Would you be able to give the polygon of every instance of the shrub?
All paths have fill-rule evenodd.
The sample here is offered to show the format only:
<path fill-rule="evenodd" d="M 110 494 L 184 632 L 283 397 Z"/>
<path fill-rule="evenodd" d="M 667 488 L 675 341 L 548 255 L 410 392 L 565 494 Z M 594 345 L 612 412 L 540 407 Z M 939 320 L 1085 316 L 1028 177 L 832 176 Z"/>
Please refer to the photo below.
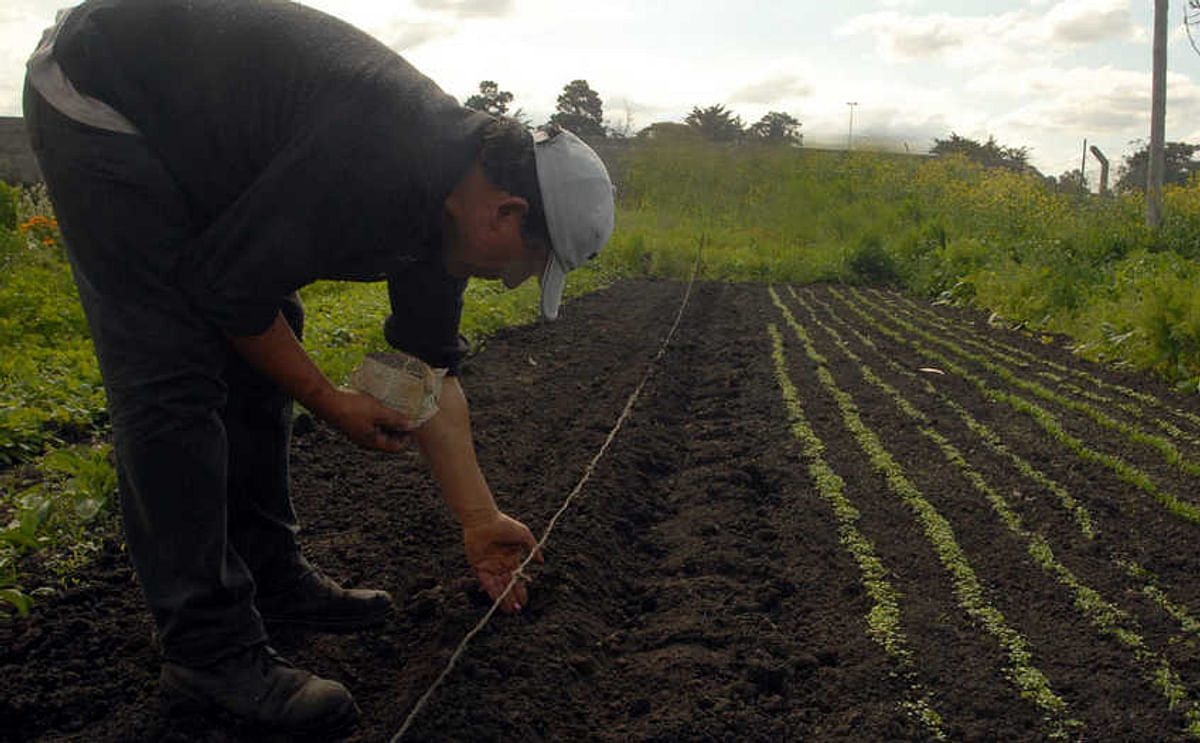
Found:
<path fill-rule="evenodd" d="M 892 284 L 899 278 L 895 260 L 885 249 L 879 235 L 868 234 L 859 238 L 856 246 L 850 255 L 848 267 L 852 276 L 861 281 L 872 284 Z"/>
<path fill-rule="evenodd" d="M 16 229 L 18 221 L 18 208 L 21 198 L 21 190 L 0 180 L 0 231 Z"/>

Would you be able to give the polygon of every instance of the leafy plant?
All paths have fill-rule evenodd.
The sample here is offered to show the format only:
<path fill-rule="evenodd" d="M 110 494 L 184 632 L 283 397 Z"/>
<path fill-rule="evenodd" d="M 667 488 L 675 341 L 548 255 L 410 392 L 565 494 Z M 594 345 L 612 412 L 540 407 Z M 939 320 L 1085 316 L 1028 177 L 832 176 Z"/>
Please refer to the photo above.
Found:
<path fill-rule="evenodd" d="M 18 209 L 21 194 L 20 188 L 0 181 L 0 230 L 16 230 L 18 219 Z"/>

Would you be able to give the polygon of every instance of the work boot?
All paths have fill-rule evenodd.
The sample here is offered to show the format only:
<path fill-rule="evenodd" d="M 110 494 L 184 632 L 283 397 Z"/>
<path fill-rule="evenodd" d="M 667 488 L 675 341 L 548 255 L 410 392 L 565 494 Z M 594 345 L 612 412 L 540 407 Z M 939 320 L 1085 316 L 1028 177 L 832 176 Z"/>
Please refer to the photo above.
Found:
<path fill-rule="evenodd" d="M 391 597 L 386 591 L 362 589 L 345 589 L 313 567 L 288 588 L 279 593 L 256 597 L 255 603 L 264 621 L 271 624 L 299 626 L 310 629 L 332 631 L 352 631 L 380 625 L 384 623 L 392 611 Z"/>
<path fill-rule="evenodd" d="M 334 733 L 351 727 L 358 718 L 358 710 L 348 690 L 340 683 L 320 678 L 309 672 L 298 669 L 265 644 L 259 644 L 209 666 L 191 667 L 169 662 L 163 664 L 160 676 L 160 688 L 167 713 L 225 711 L 243 720 L 268 727 L 301 734 Z"/>

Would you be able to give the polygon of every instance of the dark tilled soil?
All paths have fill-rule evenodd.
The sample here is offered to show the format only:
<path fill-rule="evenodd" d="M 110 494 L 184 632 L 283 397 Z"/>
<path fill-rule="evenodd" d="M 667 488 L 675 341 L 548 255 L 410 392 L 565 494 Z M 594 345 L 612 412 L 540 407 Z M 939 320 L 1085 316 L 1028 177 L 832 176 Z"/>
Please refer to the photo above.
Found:
<path fill-rule="evenodd" d="M 881 331 L 902 319 L 979 354 L 1008 347 L 1091 374 L 1102 383 L 1037 375 L 1063 372 L 1025 356 L 1012 372 L 1172 440 L 1185 458 L 1200 461 L 1200 407 L 1153 380 L 1089 365 L 1029 334 L 992 328 L 979 313 L 931 307 L 885 292 L 806 287 L 778 293 L 824 361 L 813 361 L 764 286 L 697 283 L 666 355 L 653 362 L 684 298 L 684 284 L 631 280 L 571 303 L 560 322 L 510 329 L 492 338 L 464 369 L 480 460 L 502 507 L 541 534 L 600 449 L 648 368 L 655 370 L 603 459 L 549 536 L 546 565 L 535 570 L 529 605 L 517 616 L 494 615 L 416 719 L 405 740 L 917 741 L 935 734 L 911 710 L 914 683 L 941 718 L 948 740 L 1040 741 L 1059 726 L 1088 741 L 1183 741 L 1200 731 L 1200 560 L 1197 525 L 1174 515 L 1106 467 L 1055 443 L 1027 414 L 985 397 L 971 381 L 915 370 L 942 364 Z M 383 629 L 352 635 L 279 633 L 272 642 L 297 664 L 348 684 L 364 715 L 348 741 L 389 741 L 490 604 L 466 571 L 456 525 L 416 458 L 360 451 L 321 425 L 301 421 L 292 453 L 295 496 L 308 557 L 345 584 L 387 588 L 397 601 L 396 617 Z M 69 588 L 39 601 L 31 616 L 0 630 L 0 740 L 245 742 L 288 739 L 221 719 L 163 716 L 157 703 L 158 660 L 147 615 L 112 520 L 102 556 Z M 1021 641 L 1065 708 L 1049 715 L 1014 684 L 1012 654 L 968 611 L 917 519 L 863 452 L 818 375 L 824 367 L 923 498 L 947 520 L 989 603 Z M 788 374 L 831 465 L 900 598 L 900 627 L 913 662 L 906 667 L 867 634 L 873 601 L 796 439 L 777 382 L 768 323 L 784 336 Z M 1138 466 L 1178 498 L 1197 504 L 1196 478 L 1161 461 L 1160 454 L 1077 412 L 1039 399 L 1076 438 Z M 1141 638 L 1131 646 L 1088 619 L 1062 575 L 1044 571 L 1030 555 L 1028 534 L 1042 535 L 1075 582 L 1119 610 L 1119 625 Z M 954 400 L 1090 513 L 1097 535 L 1088 540 L 1052 490 L 1027 476 L 970 431 L 944 399 Z M 986 498 L 895 403 L 898 394 L 918 409 L 1022 519 L 1025 536 L 1009 531 Z M 1111 384 L 1134 388 L 1166 403 L 1138 411 Z M 967 371 L 1010 393 L 1014 387 L 974 360 L 957 360 Z M 1170 668 L 1174 703 L 1155 678 Z M 1121 561 L 1135 561 L 1153 577 L 1133 577 Z M 895 393 L 868 383 L 864 364 Z"/>

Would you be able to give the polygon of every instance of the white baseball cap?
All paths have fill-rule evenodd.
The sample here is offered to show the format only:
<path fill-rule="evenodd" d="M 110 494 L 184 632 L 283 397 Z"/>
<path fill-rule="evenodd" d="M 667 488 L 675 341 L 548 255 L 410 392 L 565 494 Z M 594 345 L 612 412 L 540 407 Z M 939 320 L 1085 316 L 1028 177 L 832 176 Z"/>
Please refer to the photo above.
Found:
<path fill-rule="evenodd" d="M 556 127 L 548 127 L 534 132 L 534 148 L 536 168 L 551 245 L 550 255 L 541 282 L 541 313 L 547 319 L 556 320 L 564 289 L 566 274 L 584 264 L 602 249 L 613 232 L 615 215 L 614 188 L 604 164 L 594 150 L 570 131 Z"/>

